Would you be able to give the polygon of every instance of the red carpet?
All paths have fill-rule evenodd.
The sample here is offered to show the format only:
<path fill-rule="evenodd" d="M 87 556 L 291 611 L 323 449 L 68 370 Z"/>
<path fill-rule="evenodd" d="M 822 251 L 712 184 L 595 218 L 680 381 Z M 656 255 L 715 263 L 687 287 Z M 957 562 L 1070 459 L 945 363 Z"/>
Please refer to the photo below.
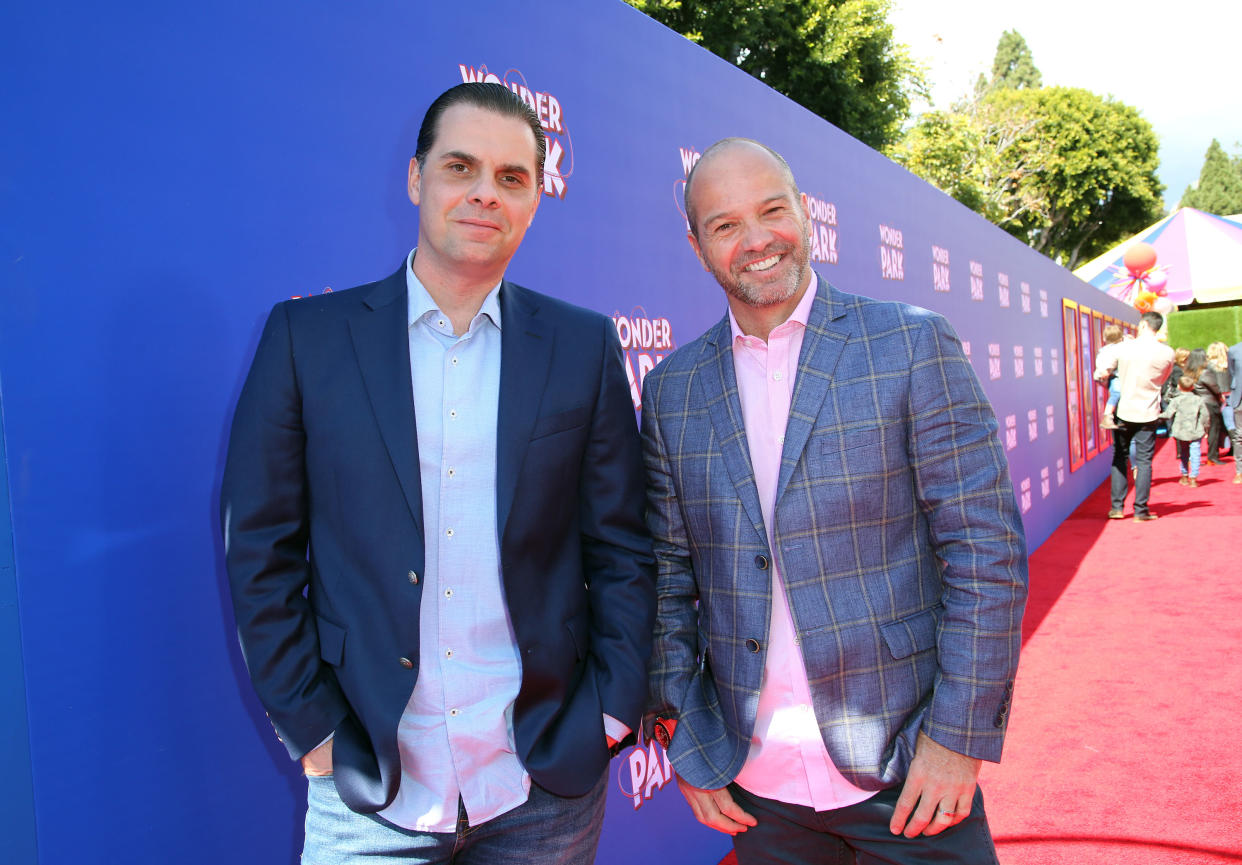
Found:
<path fill-rule="evenodd" d="M 1242 863 L 1242 485 L 1232 485 L 1233 466 L 1204 466 L 1196 490 L 1179 485 L 1174 447 L 1163 441 L 1156 456 L 1150 509 L 1161 518 L 1151 523 L 1106 519 L 1109 503 L 1106 482 L 1032 555 L 1030 600 L 1025 622 L 1024 650 L 1003 763 L 985 765 L 981 780 L 1002 865 L 1189 865 L 1203 863 Z"/>

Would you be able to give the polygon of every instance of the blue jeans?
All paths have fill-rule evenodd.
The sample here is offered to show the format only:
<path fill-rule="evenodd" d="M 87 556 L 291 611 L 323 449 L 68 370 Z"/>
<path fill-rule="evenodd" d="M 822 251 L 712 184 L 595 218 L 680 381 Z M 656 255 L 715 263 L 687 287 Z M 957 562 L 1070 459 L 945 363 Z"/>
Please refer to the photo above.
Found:
<path fill-rule="evenodd" d="M 1156 422 L 1141 423 L 1119 420 L 1120 428 L 1113 431 L 1114 449 L 1110 477 L 1111 510 L 1122 511 L 1129 489 L 1129 468 L 1131 444 L 1134 444 L 1135 484 L 1134 512 L 1136 516 L 1148 514 L 1152 469 L 1152 457 L 1154 453 Z"/>
<path fill-rule="evenodd" d="M 1200 453 L 1202 439 L 1191 442 L 1176 440 L 1177 453 L 1180 464 L 1182 475 L 1188 475 L 1192 478 L 1197 478 L 1200 470 L 1201 453 Z"/>
<path fill-rule="evenodd" d="M 460 799 L 457 831 L 446 833 L 415 832 L 398 827 L 376 816 L 354 813 L 341 801 L 331 776 L 308 778 L 308 802 L 302 865 L 487 865 L 506 862 L 557 865 L 590 865 L 594 860 L 602 826 L 608 772 L 604 773 L 591 792 L 579 798 L 558 797 L 532 782 L 527 803 L 477 826 L 469 826 Z"/>
<path fill-rule="evenodd" d="M 844 808 L 819 812 L 805 806 L 793 805 L 759 797 L 732 784 L 728 788 L 739 805 L 756 819 L 756 825 L 733 837 L 739 865 L 877 865 L 881 863 L 965 865 L 997 865 L 997 856 L 984 811 L 982 793 L 977 787 L 970 815 L 960 823 L 936 835 L 909 838 L 889 832 L 889 823 L 902 787 L 886 789 L 867 800 Z"/>

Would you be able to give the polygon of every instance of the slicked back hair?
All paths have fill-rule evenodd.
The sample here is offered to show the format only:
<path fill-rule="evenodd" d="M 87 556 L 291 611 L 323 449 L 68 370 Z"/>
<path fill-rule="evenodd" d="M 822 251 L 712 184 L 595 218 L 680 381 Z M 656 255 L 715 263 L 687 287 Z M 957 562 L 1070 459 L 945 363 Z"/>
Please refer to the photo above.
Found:
<path fill-rule="evenodd" d="M 1153 333 L 1158 333 L 1162 327 L 1164 322 L 1163 316 L 1159 313 L 1154 311 L 1148 311 L 1141 314 L 1141 320 L 1146 323 Z"/>
<path fill-rule="evenodd" d="M 421 170 L 425 170 L 426 159 L 434 144 L 441 116 L 450 107 L 461 104 L 474 106 L 507 117 L 512 117 L 526 123 L 534 134 L 535 144 L 536 191 L 540 194 L 543 181 L 543 169 L 547 146 L 546 137 L 537 114 L 530 106 L 503 84 L 497 83 L 467 82 L 455 86 L 445 91 L 428 107 L 421 124 L 414 156 Z"/>

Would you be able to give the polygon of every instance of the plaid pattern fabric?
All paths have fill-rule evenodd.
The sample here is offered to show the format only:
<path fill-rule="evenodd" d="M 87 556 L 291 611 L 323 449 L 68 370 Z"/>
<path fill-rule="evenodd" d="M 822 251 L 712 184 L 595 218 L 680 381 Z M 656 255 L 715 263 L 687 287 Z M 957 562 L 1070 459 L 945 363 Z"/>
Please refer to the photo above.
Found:
<path fill-rule="evenodd" d="M 696 787 L 718 788 L 733 780 L 746 759 L 754 724 L 771 612 L 770 559 L 779 561 L 824 743 L 844 777 L 866 790 L 892 786 L 904 778 L 920 729 L 953 751 L 995 761 L 1000 757 L 1017 663 L 1027 578 L 1024 537 L 994 414 L 949 324 L 940 316 L 916 307 L 841 293 L 821 279 L 803 343 L 778 481 L 773 550 L 769 549 L 749 457 L 734 371 L 728 318 L 667 358 L 644 379 L 642 424 L 648 484 L 648 517 L 658 560 L 658 610 L 649 712 L 679 719 L 669 758 L 681 776 Z"/>

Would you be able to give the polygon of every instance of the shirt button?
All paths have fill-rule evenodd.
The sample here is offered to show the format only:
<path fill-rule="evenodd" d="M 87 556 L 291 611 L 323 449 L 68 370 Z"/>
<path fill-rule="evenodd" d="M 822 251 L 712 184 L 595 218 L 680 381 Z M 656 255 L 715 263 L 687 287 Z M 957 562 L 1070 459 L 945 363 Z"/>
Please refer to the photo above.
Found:
<path fill-rule="evenodd" d="M 453 594 L 453 590 L 450 588 L 451 589 L 446 589 L 444 594 L 446 598 L 451 598 Z"/>
<path fill-rule="evenodd" d="M 455 409 L 454 410 L 450 410 L 449 413 L 450 418 L 455 418 L 457 417 L 457 413 Z"/>
<path fill-rule="evenodd" d="M 452 658 L 453 656 L 453 650 L 449 649 L 448 648 L 445 652 L 445 657 L 448 658 Z"/>
<path fill-rule="evenodd" d="M 459 709 L 455 708 L 451 709 L 449 713 L 452 717 L 455 717 L 459 715 Z"/>
<path fill-rule="evenodd" d="M 404 657 L 399 658 L 399 662 L 401 666 L 407 669 L 413 669 L 413 663 L 409 658 Z"/>
<path fill-rule="evenodd" d="M 437 323 L 439 327 L 444 328 L 445 324 L 446 323 L 444 319 L 439 319 Z"/>
<path fill-rule="evenodd" d="M 418 576 L 416 572 L 411 569 L 408 573 L 408 579 L 411 584 L 417 584 L 419 580 Z"/>
<path fill-rule="evenodd" d="M 451 467 L 450 466 L 447 470 L 447 474 L 450 478 L 455 476 L 455 468 Z"/>
<path fill-rule="evenodd" d="M 451 359 L 451 363 L 455 366 L 458 364 L 459 360 L 456 356 Z"/>
<path fill-rule="evenodd" d="M 783 374 L 780 370 L 773 373 L 773 380 L 777 381 L 781 381 L 783 378 Z"/>
<path fill-rule="evenodd" d="M 450 528 L 446 530 L 446 536 L 450 538 L 454 536 L 454 529 Z"/>

